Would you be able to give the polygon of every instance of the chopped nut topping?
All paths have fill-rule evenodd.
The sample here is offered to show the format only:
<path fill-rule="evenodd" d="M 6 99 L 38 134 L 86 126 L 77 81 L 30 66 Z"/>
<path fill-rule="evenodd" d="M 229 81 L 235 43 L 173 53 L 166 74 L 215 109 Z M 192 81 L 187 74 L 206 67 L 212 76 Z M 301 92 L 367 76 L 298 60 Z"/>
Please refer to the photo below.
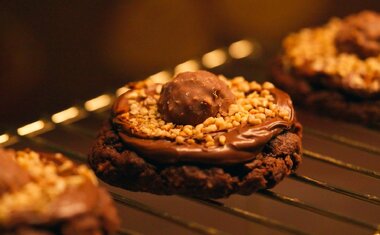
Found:
<path fill-rule="evenodd" d="M 73 162 L 67 159 L 65 159 L 59 154 L 56 155 L 54 160 L 43 156 L 33 151 L 17 151 L 15 158 L 16 162 L 31 176 L 32 181 L 23 186 L 21 189 L 14 192 L 7 192 L 0 196 L 0 225 L 10 217 L 12 213 L 19 211 L 38 212 L 42 212 L 49 203 L 55 198 L 61 194 L 67 189 L 71 187 L 76 187 L 88 181 L 96 185 L 98 184 L 97 180 L 93 172 L 83 165 L 76 168 Z"/>
<path fill-rule="evenodd" d="M 380 92 L 379 84 L 380 80 L 380 56 L 361 59 L 356 54 L 340 53 L 335 46 L 335 38 L 342 26 L 342 19 L 333 18 L 324 26 L 312 29 L 308 28 L 301 30 L 300 32 L 289 35 L 283 42 L 284 53 L 283 62 L 288 66 L 307 76 L 311 76 L 321 74 L 325 74 L 334 79 L 333 81 L 351 89 L 362 90 L 370 92 Z"/>
<path fill-rule="evenodd" d="M 290 120 L 290 111 L 286 110 L 280 110 L 274 102 L 275 99 L 269 90 L 275 88 L 272 83 L 266 82 L 262 85 L 254 81 L 250 82 L 246 81 L 243 77 L 236 77 L 232 80 L 228 80 L 222 76 L 218 77 L 224 81 L 236 97 L 236 103 L 229 106 L 228 113 L 223 114 L 219 113 L 214 117 L 209 117 L 200 124 L 195 126 L 191 125 L 179 125 L 162 120 L 157 108 L 157 101 L 159 98 L 159 91 L 153 88 L 153 93 L 144 92 L 145 96 L 141 96 L 141 89 L 147 89 L 154 84 L 140 82 L 139 88 L 135 86 L 130 88 L 135 89 L 129 93 L 139 94 L 138 96 L 126 94 L 124 98 L 129 99 L 129 111 L 122 114 L 117 117 L 123 124 L 123 128 L 128 128 L 130 133 L 136 134 L 145 138 L 160 139 L 167 139 L 180 144 L 202 144 L 207 147 L 226 145 L 227 140 L 224 134 L 236 127 L 243 125 L 257 125 L 263 123 L 266 119 L 273 118 L 280 118 L 286 120 Z"/>

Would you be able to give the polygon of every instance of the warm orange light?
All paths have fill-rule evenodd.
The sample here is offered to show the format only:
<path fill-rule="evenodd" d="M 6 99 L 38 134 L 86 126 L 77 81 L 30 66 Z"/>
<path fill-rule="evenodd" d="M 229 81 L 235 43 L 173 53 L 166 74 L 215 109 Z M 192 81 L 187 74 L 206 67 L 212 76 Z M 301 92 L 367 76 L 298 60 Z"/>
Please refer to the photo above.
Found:
<path fill-rule="evenodd" d="M 86 110 L 92 112 L 90 111 L 95 111 L 108 106 L 110 105 L 112 101 L 112 97 L 110 95 L 104 94 L 102 95 L 92 99 L 85 102 L 84 106 Z"/>
<path fill-rule="evenodd" d="M 203 55 L 202 59 L 202 63 L 205 67 L 209 68 L 213 68 L 221 65 L 226 62 L 227 58 L 226 54 L 222 49 L 218 49 L 213 51 L 212 51 Z"/>
<path fill-rule="evenodd" d="M 116 90 L 115 94 L 117 95 L 115 96 L 119 96 L 123 94 L 129 90 L 129 88 L 123 86 L 123 87 L 120 88 Z"/>
<path fill-rule="evenodd" d="M 177 74 L 183 72 L 190 71 L 194 71 L 199 70 L 200 66 L 198 62 L 194 60 L 189 60 L 185 62 L 177 65 L 174 70 L 176 75 Z"/>
<path fill-rule="evenodd" d="M 165 70 L 160 72 L 159 72 L 148 77 L 150 78 L 147 78 L 155 83 L 165 83 L 171 80 L 172 77 L 170 72 L 169 72 Z"/>
<path fill-rule="evenodd" d="M 232 43 L 231 45 L 230 45 L 228 50 L 231 57 L 236 59 L 240 59 L 248 56 L 252 54 L 254 49 L 254 47 L 252 43 L 247 40 L 243 40 Z"/>
<path fill-rule="evenodd" d="M 57 113 L 51 116 L 53 117 L 51 118 L 54 123 L 61 123 L 79 116 L 80 112 L 78 108 L 74 107 L 72 107 Z"/>
<path fill-rule="evenodd" d="M 9 142 L 10 136 L 7 134 L 4 134 L 0 135 L 0 144 L 6 143 L 8 140 Z"/>
<path fill-rule="evenodd" d="M 20 136 L 24 136 L 38 131 L 43 129 L 45 127 L 45 123 L 41 120 L 34 122 L 21 127 L 17 129 L 17 132 Z"/>

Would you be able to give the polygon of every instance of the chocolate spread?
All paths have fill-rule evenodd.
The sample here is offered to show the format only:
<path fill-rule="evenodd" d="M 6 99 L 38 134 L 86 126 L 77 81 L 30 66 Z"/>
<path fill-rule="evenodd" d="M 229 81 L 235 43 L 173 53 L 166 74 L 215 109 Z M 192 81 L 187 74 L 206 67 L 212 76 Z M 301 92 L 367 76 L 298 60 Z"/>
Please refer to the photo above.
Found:
<path fill-rule="evenodd" d="M 193 144 L 179 145 L 171 141 L 163 139 L 156 139 L 140 138 L 133 135 L 118 117 L 123 111 L 128 110 L 128 102 L 126 102 L 125 94 L 119 97 L 113 108 L 114 117 L 113 122 L 120 137 L 126 146 L 144 158 L 161 163 L 179 163 L 184 162 L 202 164 L 226 165 L 246 162 L 253 159 L 263 150 L 265 144 L 275 136 L 287 130 L 296 129 L 295 125 L 296 121 L 294 111 L 290 97 L 284 92 L 275 88 L 269 90 L 275 97 L 275 103 L 283 109 L 287 109 L 290 113 L 290 120 L 286 121 L 277 117 L 268 119 L 261 124 L 252 126 L 247 124 L 239 126 L 225 133 L 226 139 L 226 145 L 217 147 L 208 147 L 198 144 Z"/>

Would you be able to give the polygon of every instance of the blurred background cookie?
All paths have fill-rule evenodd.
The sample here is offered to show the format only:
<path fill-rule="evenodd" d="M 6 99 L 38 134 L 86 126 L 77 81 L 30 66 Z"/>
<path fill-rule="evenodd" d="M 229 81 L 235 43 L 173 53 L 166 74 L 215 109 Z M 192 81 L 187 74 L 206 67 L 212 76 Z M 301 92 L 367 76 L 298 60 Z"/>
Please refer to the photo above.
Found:
<path fill-rule="evenodd" d="M 81 234 L 89 235 L 98 234 L 115 234 L 119 226 L 119 222 L 113 202 L 108 193 L 102 188 L 98 187 L 98 182 L 92 171 L 83 165 L 78 166 L 60 154 L 46 153 L 40 153 L 29 150 L 19 151 L 0 149 L 0 162 L 2 169 L 0 173 L 0 234 L 25 235 L 34 234 L 49 235 L 60 234 L 64 235 Z"/>
<path fill-rule="evenodd" d="M 377 12 L 365 11 L 341 19 L 334 18 L 324 25 L 319 27 L 303 29 L 286 37 L 283 42 L 283 50 L 272 69 L 274 81 L 286 90 L 294 97 L 295 101 L 309 110 L 313 110 L 319 114 L 329 116 L 367 125 L 380 125 L 380 42 L 380 16 Z"/>

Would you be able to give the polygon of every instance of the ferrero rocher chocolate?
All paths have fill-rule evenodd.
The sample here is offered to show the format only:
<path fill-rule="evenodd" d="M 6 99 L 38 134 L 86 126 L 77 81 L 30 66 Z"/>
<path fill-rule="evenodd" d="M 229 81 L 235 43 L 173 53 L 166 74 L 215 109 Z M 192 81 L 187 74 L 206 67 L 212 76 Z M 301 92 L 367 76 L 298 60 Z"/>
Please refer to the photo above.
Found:
<path fill-rule="evenodd" d="M 196 72 L 186 72 L 178 74 L 172 81 L 163 86 L 160 98 L 158 102 L 158 110 L 163 120 L 177 124 L 190 125 L 195 125 L 201 123 L 209 117 L 214 117 L 219 113 L 227 113 L 229 105 L 235 102 L 235 97 L 230 90 L 224 81 L 220 79 L 215 75 L 206 71 L 198 71 Z"/>

